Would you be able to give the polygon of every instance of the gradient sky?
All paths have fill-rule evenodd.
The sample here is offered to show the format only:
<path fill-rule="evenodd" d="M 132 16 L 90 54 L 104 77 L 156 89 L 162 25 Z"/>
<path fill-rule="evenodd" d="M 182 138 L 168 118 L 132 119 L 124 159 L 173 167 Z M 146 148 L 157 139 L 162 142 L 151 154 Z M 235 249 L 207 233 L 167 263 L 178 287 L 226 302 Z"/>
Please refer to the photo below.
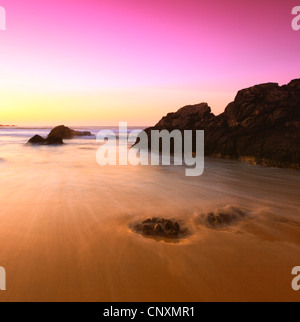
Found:
<path fill-rule="evenodd" d="M 291 26 L 292 18 L 291 11 L 294 6 L 300 5 L 300 0 L 292 1 L 288 0 L 274 1 L 255 0 L 249 1 L 231 0 L 44 0 L 0 0 L 0 6 L 5 7 L 7 15 L 7 31 L 0 31 L 0 124 L 39 125 L 53 125 L 63 123 L 71 125 L 116 125 L 120 121 L 128 121 L 130 125 L 146 125 L 156 123 L 163 115 L 184 105 L 208 102 L 215 114 L 219 114 L 236 95 L 237 90 L 259 83 L 272 81 L 284 84 L 300 76 L 300 31 L 294 31 Z"/>

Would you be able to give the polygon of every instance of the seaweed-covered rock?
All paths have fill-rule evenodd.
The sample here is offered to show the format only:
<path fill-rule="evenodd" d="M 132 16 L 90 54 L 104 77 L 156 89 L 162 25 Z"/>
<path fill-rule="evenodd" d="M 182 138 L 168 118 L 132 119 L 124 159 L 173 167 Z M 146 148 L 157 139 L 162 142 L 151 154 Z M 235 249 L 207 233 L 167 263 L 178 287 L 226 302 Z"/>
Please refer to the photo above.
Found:
<path fill-rule="evenodd" d="M 187 230 L 182 228 L 178 222 L 169 219 L 161 218 L 157 218 L 155 217 L 151 219 L 148 219 L 139 224 L 136 224 L 132 226 L 132 230 L 137 233 L 147 236 L 157 237 L 172 238 L 179 238 L 186 234 Z"/>

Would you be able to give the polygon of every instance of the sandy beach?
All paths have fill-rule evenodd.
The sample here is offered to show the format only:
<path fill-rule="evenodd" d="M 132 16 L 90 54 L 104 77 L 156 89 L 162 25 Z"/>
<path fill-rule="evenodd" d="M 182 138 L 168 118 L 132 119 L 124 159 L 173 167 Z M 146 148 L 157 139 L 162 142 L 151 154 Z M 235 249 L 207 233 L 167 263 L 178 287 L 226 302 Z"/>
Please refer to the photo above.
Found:
<path fill-rule="evenodd" d="M 110 166 L 100 167 L 96 161 L 97 142 L 91 138 L 67 140 L 65 145 L 60 147 L 33 147 L 24 145 L 32 133 L 48 131 L 36 129 L 1 129 L 0 164 L 1 177 L 0 198 L 0 263 L 7 271 L 7 292 L 0 292 L 0 301 L 276 301 L 299 300 L 299 294 L 291 289 L 292 268 L 299 265 L 300 225 L 299 201 L 300 175 L 298 171 L 268 168 L 228 160 L 206 159 L 204 176 L 194 178 L 185 177 L 183 167 Z M 154 216 L 172 218 L 183 222 L 190 232 L 188 236 L 175 242 L 146 238 L 131 231 L 130 224 Z M 229 226 L 214 229 L 202 223 L 202 216 L 217 209 L 223 209 L 230 213 L 239 209 L 246 215 L 242 220 Z"/>

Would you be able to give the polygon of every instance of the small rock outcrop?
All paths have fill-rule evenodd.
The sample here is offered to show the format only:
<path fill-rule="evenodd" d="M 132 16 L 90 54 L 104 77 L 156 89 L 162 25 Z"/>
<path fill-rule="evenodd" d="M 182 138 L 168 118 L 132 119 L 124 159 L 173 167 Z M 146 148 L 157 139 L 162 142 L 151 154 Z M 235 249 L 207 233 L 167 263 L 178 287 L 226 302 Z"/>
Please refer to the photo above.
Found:
<path fill-rule="evenodd" d="M 51 131 L 48 136 L 48 138 L 51 137 L 58 137 L 62 139 L 71 139 L 77 136 L 92 136 L 92 134 L 90 132 L 86 131 L 76 131 L 67 127 L 63 125 L 60 125 L 51 130 Z"/>
<path fill-rule="evenodd" d="M 287 85 L 280 86 L 276 83 L 269 83 L 258 85 L 239 91 L 236 96 L 234 101 L 230 103 L 222 114 L 216 116 L 211 112 L 211 108 L 205 103 L 183 107 L 175 113 L 170 113 L 154 126 L 145 130 L 148 135 L 149 148 L 151 148 L 151 130 L 166 130 L 171 131 L 177 129 L 181 131 L 188 130 L 205 130 L 205 156 L 234 159 L 269 166 L 300 169 L 300 79 L 295 79 Z"/>
<path fill-rule="evenodd" d="M 229 226 L 236 225 L 240 222 L 247 218 L 250 214 L 249 210 L 240 208 L 240 207 L 229 205 L 222 208 L 207 212 L 208 213 L 199 213 L 195 218 L 196 224 L 204 225 L 210 228 L 223 228 Z"/>
<path fill-rule="evenodd" d="M 59 145 L 63 144 L 63 140 L 61 138 L 53 137 L 47 137 L 46 139 L 42 137 L 39 135 L 35 135 L 35 136 L 31 138 L 28 142 L 29 144 L 38 145 Z"/>
<path fill-rule="evenodd" d="M 141 234 L 145 236 L 155 237 L 172 238 L 170 239 L 179 238 L 187 234 L 187 230 L 182 228 L 178 222 L 168 219 L 161 218 L 157 218 L 153 217 L 155 218 L 145 220 L 140 224 L 136 224 L 132 226 L 132 230 L 136 233 L 137 233 Z"/>
<path fill-rule="evenodd" d="M 245 216 L 246 215 L 242 213 L 236 214 L 231 214 L 219 212 L 210 212 L 206 217 L 206 221 L 207 225 L 216 228 L 216 227 L 227 226 L 232 225 L 242 220 Z"/>
<path fill-rule="evenodd" d="M 36 135 L 32 137 L 28 142 L 28 143 L 35 144 L 44 144 L 45 142 L 45 138 L 44 138 L 39 135 Z"/>
<path fill-rule="evenodd" d="M 29 144 L 42 145 L 59 145 L 63 144 L 63 139 L 71 139 L 77 136 L 92 136 L 91 132 L 86 131 L 80 132 L 82 131 L 76 131 L 62 125 L 61 126 L 55 127 L 49 134 L 46 139 L 40 136 L 41 135 L 36 135 L 29 140 L 28 142 Z"/>

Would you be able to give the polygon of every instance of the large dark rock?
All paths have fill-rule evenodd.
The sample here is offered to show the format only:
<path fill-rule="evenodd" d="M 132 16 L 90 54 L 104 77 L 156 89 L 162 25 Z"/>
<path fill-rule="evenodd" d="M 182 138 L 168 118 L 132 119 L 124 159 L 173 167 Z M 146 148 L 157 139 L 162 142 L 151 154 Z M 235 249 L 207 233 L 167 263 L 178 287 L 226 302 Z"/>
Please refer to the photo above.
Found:
<path fill-rule="evenodd" d="M 165 129 L 171 131 L 175 129 L 183 130 L 205 130 L 205 154 L 209 156 L 249 161 L 255 164 L 262 164 L 268 166 L 300 168 L 300 79 L 295 79 L 287 85 L 280 86 L 276 83 L 270 83 L 258 85 L 239 91 L 234 101 L 229 104 L 223 113 L 217 116 L 211 113 L 210 107 L 205 103 L 183 107 L 175 113 L 170 113 L 155 126 L 145 130 L 149 138 L 149 149 L 151 145 L 150 130 L 161 130 Z"/>
<path fill-rule="evenodd" d="M 92 136 L 92 134 L 90 132 L 86 131 L 80 132 L 82 131 L 76 131 L 69 128 L 63 125 L 56 127 L 49 133 L 48 138 L 53 137 L 55 137 L 63 139 L 70 139 L 77 136 Z"/>
<path fill-rule="evenodd" d="M 59 145 L 63 144 L 63 140 L 61 138 L 53 137 L 47 137 L 46 139 L 38 135 L 33 136 L 28 142 L 29 144 L 40 145 Z"/>
<path fill-rule="evenodd" d="M 203 127 L 210 121 L 214 119 L 214 115 L 211 112 L 211 110 L 207 103 L 200 103 L 202 104 L 192 105 L 186 106 L 180 109 L 175 113 L 170 113 L 159 122 L 155 127 L 162 129 L 182 129 L 180 130 L 199 128 Z"/>

